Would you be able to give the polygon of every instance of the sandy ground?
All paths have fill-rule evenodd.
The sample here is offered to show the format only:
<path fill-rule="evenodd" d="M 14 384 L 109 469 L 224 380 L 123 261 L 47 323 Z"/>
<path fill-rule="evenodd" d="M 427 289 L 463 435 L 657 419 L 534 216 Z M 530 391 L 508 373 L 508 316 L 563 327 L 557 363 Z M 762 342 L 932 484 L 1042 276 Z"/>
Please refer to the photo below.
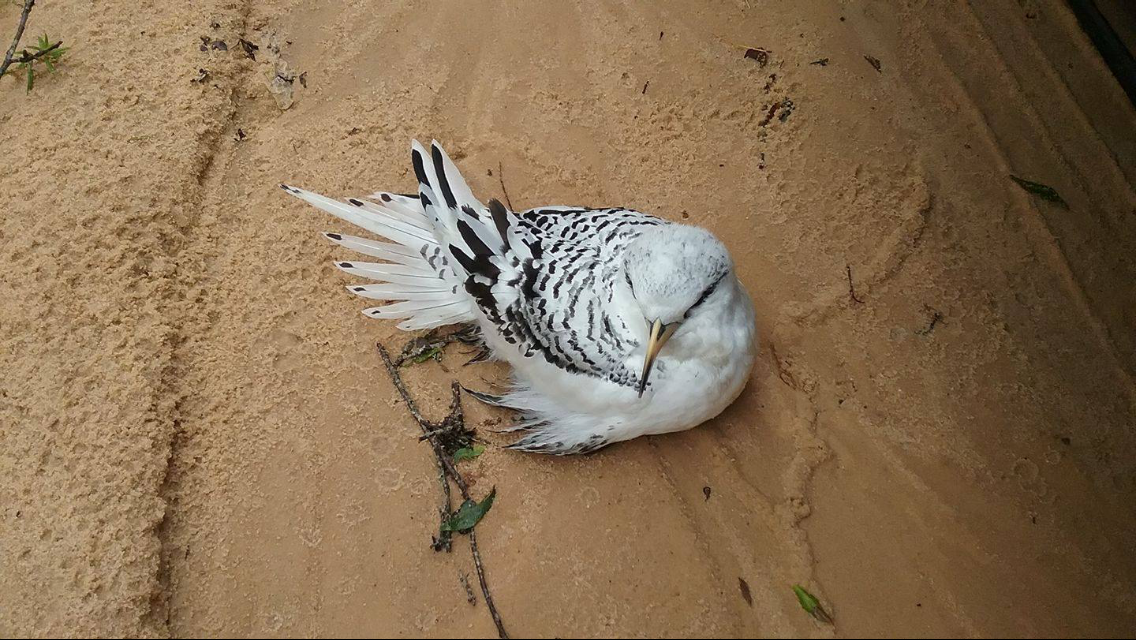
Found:
<path fill-rule="evenodd" d="M 372 635 L 485 637 L 495 633 L 483 602 L 470 607 L 457 576 L 473 569 L 464 539 L 447 555 L 429 550 L 438 497 L 433 463 L 381 368 L 373 343 L 401 344 L 405 335 L 362 316 L 318 231 L 343 228 L 274 188 L 281 180 L 340 196 L 410 188 L 409 139 L 441 139 L 483 197 L 501 196 L 502 182 L 517 207 L 560 202 L 625 205 L 708 226 L 727 241 L 757 305 L 763 351 L 747 393 L 718 420 L 690 432 L 617 445 L 594 456 L 559 460 L 491 450 L 467 466 L 479 495 L 496 485 L 499 499 L 478 530 L 489 581 L 507 626 L 516 636 L 939 636 L 1131 635 L 1136 629 L 1136 145 L 1136 114 L 1060 0 L 932 1 L 501 2 L 218 0 L 190 3 L 41 1 L 29 33 L 51 32 L 73 46 L 61 71 L 26 96 L 15 78 L 0 81 L 0 487 L 0 636 Z M 465 367 L 457 354 L 407 370 L 408 385 L 440 416 L 452 377 L 482 388 L 504 376 L 499 366 Z M 290 109 L 281 111 L 267 87 L 275 43 L 291 70 L 307 72 Z M 797 604 L 790 585 L 806 585 L 835 616 L 835 627 L 813 622 Z M 1033 198 L 1009 180 L 1011 173 L 1056 187 L 1068 209 Z M 474 426 L 504 417 L 466 402 Z M 771 50 L 767 67 L 742 56 L 746 46 Z M 226 41 L 229 50 L 200 51 L 201 35 Z M 255 62 L 237 44 L 241 36 L 260 46 Z M 18 8 L 3 4 L 0 25 L 14 25 Z"/>

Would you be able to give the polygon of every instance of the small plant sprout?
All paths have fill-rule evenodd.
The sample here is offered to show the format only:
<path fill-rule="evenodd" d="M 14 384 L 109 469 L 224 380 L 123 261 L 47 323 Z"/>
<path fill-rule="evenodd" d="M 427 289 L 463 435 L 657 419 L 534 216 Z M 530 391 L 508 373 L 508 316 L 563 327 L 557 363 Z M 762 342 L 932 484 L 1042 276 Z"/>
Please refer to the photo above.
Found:
<path fill-rule="evenodd" d="M 16 59 L 18 70 L 22 70 L 25 74 L 26 93 L 30 93 L 34 86 L 37 62 L 42 62 L 49 72 L 54 73 L 57 66 L 68 49 L 62 46 L 62 40 L 52 43 L 45 33 L 39 37 L 37 43 L 30 49 L 24 49 L 20 57 Z"/>
<path fill-rule="evenodd" d="M 62 41 L 57 41 L 53 43 L 47 34 L 40 36 L 35 45 L 29 48 L 25 48 L 16 56 L 20 29 L 0 67 L 0 77 L 8 73 L 12 66 L 24 73 L 26 92 L 30 93 L 33 88 L 37 72 L 37 66 L 40 62 L 49 72 L 54 72 L 68 49 L 62 46 Z"/>

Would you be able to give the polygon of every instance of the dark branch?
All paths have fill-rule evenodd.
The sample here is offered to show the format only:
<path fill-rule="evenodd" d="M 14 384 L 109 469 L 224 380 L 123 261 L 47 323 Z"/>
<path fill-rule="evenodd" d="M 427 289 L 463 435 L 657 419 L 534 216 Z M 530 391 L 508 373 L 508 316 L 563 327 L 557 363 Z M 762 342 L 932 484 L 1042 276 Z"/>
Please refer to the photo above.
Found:
<path fill-rule="evenodd" d="M 478 549 L 475 531 L 471 528 L 469 535 L 471 551 L 475 564 L 476 570 L 483 595 L 499 634 L 499 638 L 507 640 L 509 637 L 504 628 L 503 623 L 493 600 L 487 583 L 485 577 L 480 554 Z"/>
<path fill-rule="evenodd" d="M 467 601 L 470 605 L 476 605 L 476 597 L 468 581 L 468 575 L 464 572 L 459 571 L 459 580 L 466 593 Z"/>
<path fill-rule="evenodd" d="M 422 439 L 428 440 L 435 455 L 443 488 L 445 504 L 443 518 L 449 517 L 451 501 L 448 479 L 453 481 L 460 491 L 464 500 L 472 500 L 468 484 L 455 466 L 451 455 L 447 454 L 440 438 L 447 432 L 459 427 L 464 427 L 464 416 L 461 404 L 461 387 L 455 380 L 452 384 L 452 398 L 449 416 L 439 422 L 431 422 L 423 418 L 417 406 L 403 384 L 398 368 L 383 345 L 378 344 L 377 348 L 389 375 L 394 385 L 423 433 Z M 476 571 L 483 595 L 499 634 L 499 638 L 505 639 L 509 638 L 494 602 L 486 580 L 475 532 L 471 529 L 468 533 Z M 444 537 L 435 541 L 435 550 L 449 549 L 449 539 Z"/>
<path fill-rule="evenodd" d="M 2 64 L 0 64 L 0 76 L 4 75 L 11 64 L 17 48 L 24 32 L 27 20 L 31 10 L 35 3 L 35 0 L 25 0 L 14 39 L 6 53 Z"/>
<path fill-rule="evenodd" d="M 510 198 L 506 189 L 505 184 L 503 180 L 503 167 L 501 162 L 499 162 L 499 170 L 498 174 L 500 185 L 502 189 L 503 194 L 510 211 L 514 211 Z"/>
<path fill-rule="evenodd" d="M 12 63 L 19 64 L 29 63 L 37 59 L 50 53 L 61 46 L 63 42 L 59 41 L 46 48 L 32 53 L 30 53 L 25 49 L 19 57 L 13 58 Z"/>
<path fill-rule="evenodd" d="M 385 348 L 379 343 L 377 347 L 381 357 L 396 388 L 399 392 L 403 400 L 407 405 L 410 412 L 416 421 L 420 426 L 427 422 L 419 412 L 415 403 L 405 388 L 398 372 L 397 365 L 393 362 Z"/>

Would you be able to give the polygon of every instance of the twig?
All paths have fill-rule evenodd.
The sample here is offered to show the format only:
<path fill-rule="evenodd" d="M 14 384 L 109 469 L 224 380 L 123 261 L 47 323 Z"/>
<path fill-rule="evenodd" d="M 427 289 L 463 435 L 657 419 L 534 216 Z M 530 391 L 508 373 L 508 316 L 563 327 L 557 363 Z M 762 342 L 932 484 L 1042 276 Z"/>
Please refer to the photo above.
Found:
<path fill-rule="evenodd" d="M 419 442 L 431 439 L 435 436 L 440 435 L 450 430 L 450 426 L 443 426 L 443 427 L 432 429 L 417 438 Z"/>
<path fill-rule="evenodd" d="M 405 388 L 403 384 L 396 365 L 394 364 L 385 348 L 379 343 L 377 347 L 381 357 L 395 386 L 416 422 L 421 426 L 427 422 L 422 416 L 418 410 L 417 406 Z M 424 432 L 428 429 L 423 428 Z"/>
<path fill-rule="evenodd" d="M 444 465 L 436 459 L 439 480 L 441 484 L 443 493 L 443 503 L 439 508 L 439 513 L 440 523 L 445 523 L 452 512 L 452 502 L 451 493 L 447 477 L 448 473 Z M 451 543 L 452 537 L 451 533 L 447 531 L 443 531 L 440 524 L 439 535 L 436 539 L 435 537 L 433 546 L 435 551 L 451 551 Z"/>
<path fill-rule="evenodd" d="M 459 580 L 466 593 L 467 601 L 470 605 L 476 605 L 476 597 L 468 581 L 468 575 L 464 572 L 459 571 Z"/>
<path fill-rule="evenodd" d="M 468 484 L 454 466 L 452 458 L 446 454 L 441 444 L 438 440 L 438 436 L 452 428 L 452 424 L 464 421 L 460 403 L 460 386 L 456 381 L 452 385 L 453 398 L 450 415 L 440 423 L 434 423 L 423 418 L 416 404 L 410 396 L 403 383 L 397 367 L 384 347 L 379 343 L 378 349 L 393 383 L 429 442 L 432 446 L 440 469 L 443 473 L 443 480 L 448 500 L 449 488 L 445 481 L 447 475 L 457 485 L 464 499 L 470 499 Z"/>
<path fill-rule="evenodd" d="M 443 351 L 447 346 L 456 342 L 478 348 L 477 354 L 466 365 L 481 361 L 490 355 L 475 325 L 470 325 L 444 334 L 435 329 L 418 338 L 413 339 L 408 342 L 399 356 L 392 361 L 400 368 L 410 362 L 417 364 L 431 358 L 441 362 L 441 356 Z"/>
<path fill-rule="evenodd" d="M 15 36 L 9 48 L 6 53 L 2 64 L 0 64 L 0 76 L 3 76 L 12 62 L 15 53 L 24 32 L 27 20 L 31 10 L 35 3 L 35 0 L 25 0 Z"/>
<path fill-rule="evenodd" d="M 398 371 L 398 366 L 391 359 L 388 353 L 380 343 L 378 349 L 381 357 L 394 384 L 415 420 L 425 432 L 430 431 L 429 424 L 421 415 L 416 405 L 405 388 Z M 452 511 L 452 500 L 448 479 L 449 472 L 435 445 L 435 441 L 431 437 L 431 445 L 435 449 L 436 461 L 439 477 L 443 492 L 444 504 L 439 508 L 441 521 L 444 523 Z M 439 535 L 434 540 L 434 551 L 450 550 L 450 533 L 440 530 Z"/>
<path fill-rule="evenodd" d="M 452 456 L 448 455 L 440 440 L 440 435 L 464 426 L 464 416 L 461 405 L 461 385 L 456 381 L 452 381 L 451 386 L 452 397 L 450 413 L 439 425 L 429 424 L 429 430 L 433 432 L 430 437 L 436 456 L 440 460 L 459 489 L 464 500 L 471 500 L 468 485 L 454 464 Z"/>
<path fill-rule="evenodd" d="M 455 381 L 451 384 L 452 398 L 449 415 L 440 422 L 436 423 L 425 420 L 403 384 L 398 368 L 382 344 L 378 344 L 377 348 L 392 381 L 426 438 L 430 443 L 438 465 L 445 497 L 447 516 L 451 504 L 449 487 L 447 479 L 452 480 L 458 488 L 464 500 L 472 500 L 468 484 L 455 466 L 451 456 L 447 455 L 439 437 L 445 432 L 464 422 L 464 416 L 461 404 L 461 386 Z M 474 530 L 470 529 L 468 533 L 471 551 L 483 595 L 499 634 L 499 638 L 505 639 L 509 638 L 493 600 L 486 578 Z M 444 542 L 448 549 L 448 539 Z"/>
<path fill-rule="evenodd" d="M 499 162 L 499 170 L 498 175 L 501 188 L 505 199 L 510 211 L 514 210 L 503 180 L 503 167 L 501 162 Z"/>
<path fill-rule="evenodd" d="M 488 608 L 492 618 L 498 630 L 499 638 L 507 640 L 509 637 L 504 628 L 503 623 L 494 603 L 486 581 L 477 542 L 475 531 L 472 528 L 469 533 L 470 546 L 476 569 L 480 585 Z"/>
<path fill-rule="evenodd" d="M 38 50 L 33 54 L 29 54 L 26 49 L 22 52 L 20 57 L 12 59 L 12 62 L 18 64 L 23 64 L 31 62 L 43 56 L 44 56 L 58 48 L 63 44 L 63 41 L 59 41 L 42 50 Z"/>
<path fill-rule="evenodd" d="M 857 297 L 854 287 L 851 271 L 850 265 L 846 265 L 846 271 L 848 280 L 849 290 L 849 295 L 852 301 L 859 304 L 863 304 L 863 300 Z"/>

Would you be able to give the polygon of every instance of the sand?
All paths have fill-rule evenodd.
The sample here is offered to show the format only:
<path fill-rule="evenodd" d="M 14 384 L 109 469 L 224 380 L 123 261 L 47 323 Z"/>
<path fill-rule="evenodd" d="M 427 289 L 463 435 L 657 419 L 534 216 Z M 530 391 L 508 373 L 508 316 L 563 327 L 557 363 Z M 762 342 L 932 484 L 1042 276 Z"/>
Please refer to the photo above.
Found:
<path fill-rule="evenodd" d="M 562 202 L 628 206 L 707 226 L 725 239 L 756 302 L 763 347 L 751 382 L 740 400 L 718 419 L 691 432 L 624 443 L 592 456 L 560 459 L 512 454 L 495 446 L 466 466 L 478 496 L 497 486 L 498 500 L 477 531 L 489 581 L 507 627 L 516 636 L 1130 636 L 1136 629 L 1136 134 L 1136 113 L 1060 0 L 563 3 L 298 1 L 40 3 L 28 33 L 50 32 L 72 47 L 62 68 L 26 95 L 16 78 L 0 80 L 0 475 L 0 636 L 493 636 L 484 602 L 469 606 L 458 576 L 473 570 L 464 538 L 446 555 L 430 550 L 438 499 L 434 463 L 381 368 L 375 341 L 398 347 L 407 336 L 363 316 L 330 259 L 341 254 L 317 235 L 344 226 L 280 192 L 282 180 L 338 196 L 411 188 L 409 139 L 442 140 L 483 198 L 508 195 L 516 207 Z M 407 383 L 434 416 L 442 415 L 452 378 L 483 389 L 505 377 L 500 365 L 467 367 L 457 350 L 406 371 Z M 277 58 L 297 74 L 290 108 L 282 111 L 267 84 Z M 791 585 L 805 585 L 835 617 L 835 627 L 813 621 L 797 604 Z M 1011 174 L 1056 187 L 1068 208 L 1032 197 L 1009 179 Z M 485 430 L 508 415 L 466 402 L 470 423 Z M 767 66 L 742 56 L 747 46 L 769 50 Z M 0 24 L 14 25 L 18 8 L 2 5 Z M 252 61 L 237 42 L 242 37 L 259 46 Z M 202 36 L 228 47 L 201 51 Z"/>

